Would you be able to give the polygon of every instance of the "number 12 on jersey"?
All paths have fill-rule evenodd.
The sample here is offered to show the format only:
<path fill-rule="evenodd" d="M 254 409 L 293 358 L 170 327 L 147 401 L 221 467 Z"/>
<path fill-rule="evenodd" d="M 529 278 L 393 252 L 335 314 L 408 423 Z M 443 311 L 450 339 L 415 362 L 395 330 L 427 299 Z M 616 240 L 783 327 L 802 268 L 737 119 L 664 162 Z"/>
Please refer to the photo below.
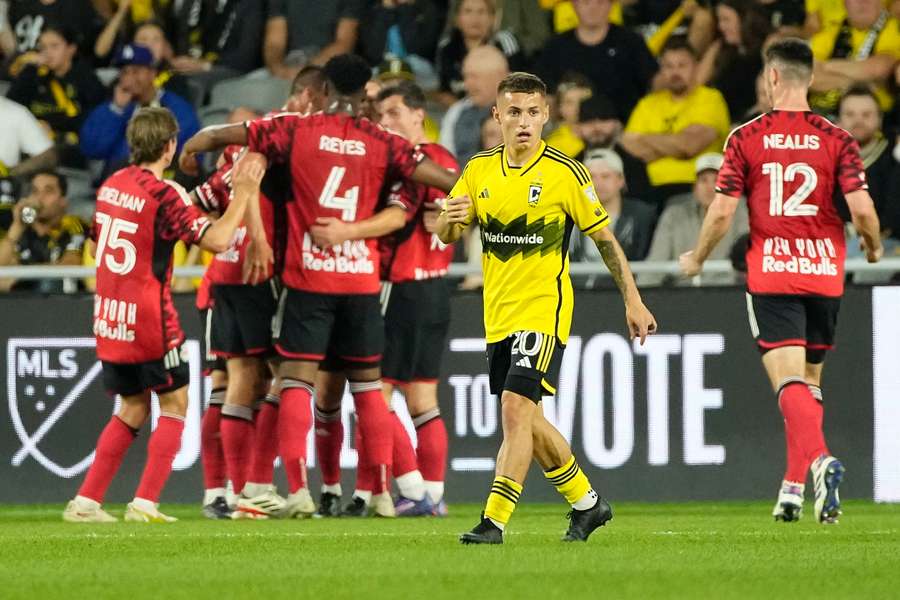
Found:
<path fill-rule="evenodd" d="M 786 167 L 780 163 L 774 162 L 762 164 L 762 173 L 769 176 L 770 184 L 770 202 L 769 215 L 774 216 L 796 217 L 803 216 L 815 216 L 819 209 L 816 205 L 803 203 L 816 188 L 818 181 L 816 170 L 806 163 L 792 163 Z M 793 182 L 798 177 L 803 177 L 803 182 L 785 202 L 784 198 L 784 188 L 785 182 Z"/>

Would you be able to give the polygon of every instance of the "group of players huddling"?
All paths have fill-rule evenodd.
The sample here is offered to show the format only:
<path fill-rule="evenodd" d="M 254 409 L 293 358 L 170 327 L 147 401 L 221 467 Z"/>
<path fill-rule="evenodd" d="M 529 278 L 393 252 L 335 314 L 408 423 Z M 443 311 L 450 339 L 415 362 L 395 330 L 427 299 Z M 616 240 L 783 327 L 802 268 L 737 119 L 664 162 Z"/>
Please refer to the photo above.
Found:
<path fill-rule="evenodd" d="M 513 72 L 499 85 L 494 117 L 502 127 L 504 144 L 474 156 L 459 177 L 452 155 L 425 140 L 423 92 L 409 82 L 385 89 L 375 99 L 381 125 L 366 117 L 365 87 L 371 73 L 363 60 L 344 54 L 299 74 L 283 112 L 238 125 L 204 129 L 187 143 L 180 158 L 183 170 L 194 171 L 196 154 L 224 149 L 217 173 L 190 194 L 161 177 L 175 155 L 175 121 L 163 108 L 139 110 L 127 129 L 133 165 L 114 174 L 99 190 L 94 228 L 98 269 L 94 328 L 107 391 L 122 396 L 121 408 L 99 436 L 94 463 L 63 517 L 76 522 L 116 521 L 100 505 L 123 457 L 150 412 L 150 390 L 157 392 L 162 413 L 149 441 L 146 468 L 124 519 L 151 523 L 175 520 L 159 511 L 158 501 L 179 445 L 186 410 L 188 373 L 181 331 L 170 293 L 172 247 L 178 239 L 217 252 L 197 297 L 213 355 L 213 392 L 201 426 L 205 487 L 204 514 L 217 518 L 447 514 L 442 490 L 448 438 L 437 404 L 437 376 L 449 320 L 448 292 L 442 281 L 450 260 L 448 247 L 470 223 L 480 224 L 483 247 L 485 324 L 491 392 L 500 397 L 503 433 L 494 479 L 480 523 L 459 538 L 465 544 L 500 543 L 533 459 L 572 508 L 565 541 L 583 541 L 613 517 L 609 504 L 594 490 L 562 435 L 542 416 L 541 396 L 553 393 L 574 310 L 567 252 L 574 226 L 594 241 L 622 294 L 629 334 L 641 342 L 658 327 L 642 300 L 586 168 L 540 140 L 549 112 L 546 86 L 534 75 Z M 731 134 L 714 202 L 696 250 L 681 258 L 685 273 L 696 273 L 726 227 L 739 196 L 749 198 L 752 240 L 748 255 L 751 320 L 785 420 L 789 464 L 774 516 L 787 521 L 799 519 L 807 467 L 814 472 L 817 521 L 834 522 L 841 511 L 837 490 L 845 469 L 823 443 L 820 380 L 823 353 L 832 343 L 843 278 L 844 240 L 831 197 L 836 182 L 846 196 L 870 260 L 879 259 L 878 227 L 855 142 L 846 133 L 809 112 L 804 100 L 813 65 L 808 46 L 789 39 L 767 49 L 766 79 L 776 110 Z M 357 417 L 358 480 L 352 501 L 341 507 L 340 454 L 344 436 L 340 403 L 348 383 Z M 307 439 L 312 423 L 323 483 L 318 508 L 307 485 Z M 417 450 L 388 403 L 395 385 L 404 393 L 417 433 Z M 806 248 L 819 262 L 798 272 L 788 268 L 773 276 L 765 265 Z M 816 150 L 762 149 L 764 135 L 816 137 Z M 289 485 L 286 499 L 273 486 L 273 463 L 280 455 Z M 226 479 L 238 496 L 233 506 L 225 496 Z M 390 494 L 392 476 L 400 492 L 396 503 Z"/>

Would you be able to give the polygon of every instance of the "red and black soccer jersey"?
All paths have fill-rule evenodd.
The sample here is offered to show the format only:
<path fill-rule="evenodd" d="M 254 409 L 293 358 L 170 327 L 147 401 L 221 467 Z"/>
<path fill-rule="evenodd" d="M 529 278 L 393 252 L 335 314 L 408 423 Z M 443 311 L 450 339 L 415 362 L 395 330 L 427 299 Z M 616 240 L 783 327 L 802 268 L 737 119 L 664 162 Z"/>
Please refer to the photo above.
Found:
<path fill-rule="evenodd" d="M 235 231 L 228 249 L 216 255 L 207 270 L 206 275 L 211 285 L 221 284 L 234 285 L 243 284 L 243 265 L 250 240 L 246 225 L 242 224 Z M 235 163 L 245 149 L 237 146 L 230 146 L 224 151 L 225 162 L 208 180 L 196 188 L 195 192 L 200 202 L 209 210 L 215 210 L 227 204 L 233 193 L 232 182 L 232 173 Z M 267 240 L 271 247 L 276 248 L 275 213 L 272 200 L 263 190 L 267 188 L 262 184 L 259 201 L 260 213 Z M 273 274 L 271 266 L 264 277 L 267 281 Z M 268 170 L 266 177 L 270 176 Z"/>
<path fill-rule="evenodd" d="M 836 187 L 845 194 L 867 188 L 864 169 L 857 144 L 850 134 L 822 117 L 809 112 L 776 110 L 761 116 L 734 130 L 726 142 L 724 162 L 718 176 L 716 191 L 734 197 L 747 196 L 750 221 L 750 246 L 747 252 L 748 288 L 751 293 L 767 294 L 812 295 L 834 297 L 843 294 L 845 249 L 843 222 L 834 204 Z"/>
<path fill-rule="evenodd" d="M 283 280 L 287 287 L 323 294 L 378 294 L 380 282 L 379 271 L 380 263 L 377 240 L 352 240 L 330 248 L 320 248 L 313 243 L 309 231 L 319 217 L 335 217 L 347 222 L 361 221 L 374 215 L 380 207 L 380 197 L 392 182 L 410 177 L 422 157 L 409 143 L 368 120 L 343 114 L 316 113 L 312 115 L 284 114 L 264 118 L 247 123 L 250 150 L 264 154 L 272 164 L 287 164 L 290 168 L 292 200 L 287 206 L 288 230 Z"/>
<path fill-rule="evenodd" d="M 401 193 L 412 197 L 406 203 L 416 207 L 415 212 L 410 214 L 406 226 L 395 234 L 381 238 L 379 246 L 382 261 L 381 276 L 383 280 L 396 283 L 405 281 L 429 279 L 446 275 L 453 253 L 453 247 L 442 243 L 436 234 L 428 232 L 425 227 L 424 217 L 426 210 L 432 210 L 445 199 L 446 194 L 440 189 L 409 182 L 402 189 Z M 441 166 L 455 173 L 459 171 L 458 163 L 450 152 L 438 144 L 423 144 L 416 147 L 417 150 Z"/>
<path fill-rule="evenodd" d="M 192 203 L 186 192 L 175 184 L 157 178 L 151 171 L 131 165 L 115 173 L 98 190 L 93 228 L 97 246 L 96 255 L 97 270 L 93 329 L 97 342 L 97 355 L 103 361 L 115 363 L 138 363 L 158 360 L 182 342 L 184 337 L 171 297 L 172 254 L 175 243 L 180 239 L 188 244 L 198 244 L 211 223 L 204 213 Z"/>

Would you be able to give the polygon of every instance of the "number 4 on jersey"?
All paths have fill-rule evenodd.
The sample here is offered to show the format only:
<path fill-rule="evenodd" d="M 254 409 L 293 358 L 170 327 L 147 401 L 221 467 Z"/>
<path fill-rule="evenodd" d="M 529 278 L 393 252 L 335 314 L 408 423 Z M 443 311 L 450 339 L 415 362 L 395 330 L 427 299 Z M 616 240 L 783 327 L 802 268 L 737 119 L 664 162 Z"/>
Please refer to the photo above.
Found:
<path fill-rule="evenodd" d="M 770 162 L 762 165 L 762 173 L 769 176 L 770 182 L 770 216 L 796 217 L 803 216 L 814 216 L 818 213 L 819 207 L 812 204 L 802 204 L 817 187 L 817 172 L 807 163 L 793 163 L 785 167 L 781 164 L 776 162 Z M 793 182 L 798 176 L 803 176 L 803 182 L 785 202 L 784 200 L 784 182 Z"/>
<path fill-rule="evenodd" d="M 356 218 L 359 190 L 359 186 L 355 186 L 347 189 L 343 197 L 337 195 L 347 168 L 340 166 L 334 166 L 331 171 L 319 198 L 319 204 L 325 207 L 340 210 L 342 211 L 341 219 L 346 222 L 354 222 Z"/>

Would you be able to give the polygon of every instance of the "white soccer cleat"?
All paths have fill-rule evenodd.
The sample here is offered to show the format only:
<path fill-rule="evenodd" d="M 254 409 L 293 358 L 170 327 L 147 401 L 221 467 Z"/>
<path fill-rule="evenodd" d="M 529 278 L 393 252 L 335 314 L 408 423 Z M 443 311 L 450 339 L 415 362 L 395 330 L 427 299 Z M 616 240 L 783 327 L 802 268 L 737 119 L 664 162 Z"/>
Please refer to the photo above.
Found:
<path fill-rule="evenodd" d="M 839 460 L 832 456 L 822 456 L 814 461 L 811 467 L 815 492 L 815 500 L 814 509 L 817 522 L 824 524 L 835 524 L 842 513 L 838 489 L 845 474 L 845 468 Z"/>
<path fill-rule="evenodd" d="M 802 506 L 803 502 L 804 486 L 799 484 L 783 481 L 772 515 L 776 521 L 791 522 L 799 521 L 802 515 Z"/>
<path fill-rule="evenodd" d="M 312 517 L 316 510 L 316 506 L 307 488 L 301 488 L 296 492 L 288 496 L 284 513 L 285 518 L 305 518 Z"/>
<path fill-rule="evenodd" d="M 393 518 L 397 516 L 393 499 L 388 491 L 372 496 L 370 506 L 373 515 L 378 517 Z"/>
<path fill-rule="evenodd" d="M 70 501 L 67 505 L 63 513 L 63 520 L 67 522 L 76 523 L 109 523 L 116 522 L 119 520 L 105 511 L 100 504 L 93 500 L 76 495 L 76 498 Z"/>
<path fill-rule="evenodd" d="M 145 502 L 139 502 L 136 500 L 127 505 L 124 520 L 128 522 L 155 523 L 172 523 L 179 520 L 174 517 L 166 515 L 160 512 L 157 505 Z"/>
<path fill-rule="evenodd" d="M 273 485 L 263 493 L 249 498 L 242 496 L 238 498 L 236 507 L 230 518 L 237 520 L 244 519 L 266 519 L 272 517 L 279 517 L 285 512 L 288 503 L 285 498 L 281 497 L 277 492 Z"/>

